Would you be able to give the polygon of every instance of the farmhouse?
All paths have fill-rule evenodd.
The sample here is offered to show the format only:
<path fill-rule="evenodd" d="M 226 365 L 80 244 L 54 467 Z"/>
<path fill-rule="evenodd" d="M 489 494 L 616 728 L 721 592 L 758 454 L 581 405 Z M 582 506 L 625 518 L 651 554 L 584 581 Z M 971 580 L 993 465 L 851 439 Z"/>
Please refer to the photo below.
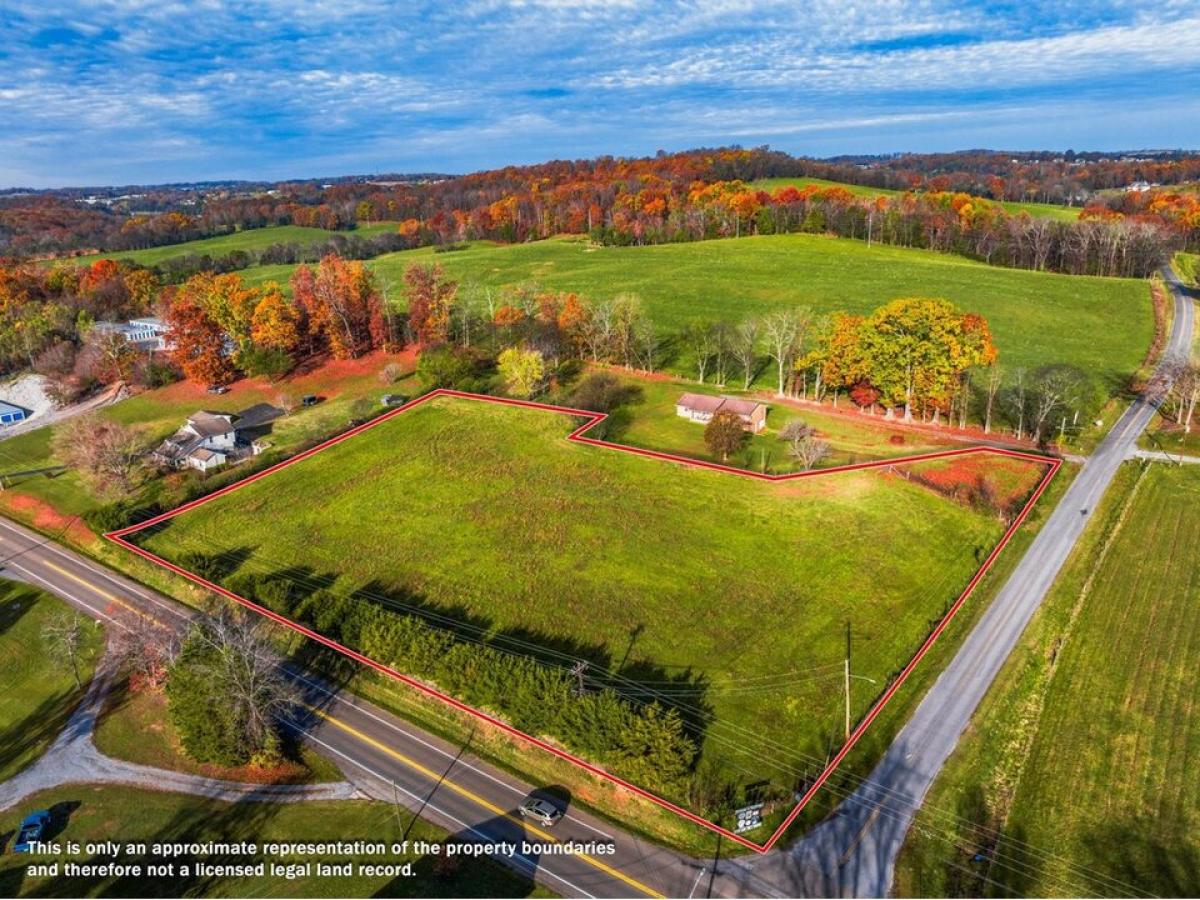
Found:
<path fill-rule="evenodd" d="M 719 412 L 732 412 L 740 418 L 746 431 L 757 433 L 764 429 L 768 406 L 751 400 L 691 393 L 685 393 L 676 401 L 676 411 L 678 416 L 706 424 Z"/>
<path fill-rule="evenodd" d="M 266 447 L 261 438 L 270 432 L 272 422 L 284 413 L 282 409 L 263 403 L 250 407 L 239 414 L 204 411 L 193 413 L 175 434 L 165 440 L 153 451 L 152 456 L 160 465 L 171 468 L 191 467 L 201 471 L 208 471 L 240 458 L 260 453 Z"/>

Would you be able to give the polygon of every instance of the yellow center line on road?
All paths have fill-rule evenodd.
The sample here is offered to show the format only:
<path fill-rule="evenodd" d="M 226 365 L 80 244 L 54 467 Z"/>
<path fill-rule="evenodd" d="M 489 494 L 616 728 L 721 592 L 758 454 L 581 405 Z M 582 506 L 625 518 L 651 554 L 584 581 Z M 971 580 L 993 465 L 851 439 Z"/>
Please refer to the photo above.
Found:
<path fill-rule="evenodd" d="M 149 619 L 154 622 L 165 627 L 165 623 L 152 614 L 144 612 L 120 597 L 108 591 L 56 564 L 42 559 L 41 564 L 65 577 L 70 579 L 87 588 L 105 599 L 122 607 L 135 615 L 145 619 Z"/>
<path fill-rule="evenodd" d="M 563 843 L 558 838 L 494 804 L 470 790 L 447 779 L 415 760 L 397 751 L 320 709 L 304 704 L 313 713 L 343 731 L 435 781 L 441 783 L 454 792 L 496 815 L 509 819 L 522 826 L 538 837 L 554 843 Z M 109 601 L 115 603 L 136 615 L 164 624 L 153 615 L 143 612 L 118 596 L 54 563 L 42 560 L 44 566 L 81 585 Z M 587 854 L 576 854 L 577 858 L 651 897 L 662 898 L 662 894 L 609 865 Z"/>
<path fill-rule="evenodd" d="M 509 819 L 525 828 L 537 837 L 556 843 L 563 843 L 551 834 L 532 825 L 525 820 L 498 806 L 466 788 L 446 778 L 413 759 L 399 752 L 335 717 L 308 704 L 304 704 L 307 709 L 332 725 L 431 779 L 494 814 Z M 576 854 L 577 858 L 651 897 L 660 898 L 665 896 L 609 865 L 587 854 Z"/>

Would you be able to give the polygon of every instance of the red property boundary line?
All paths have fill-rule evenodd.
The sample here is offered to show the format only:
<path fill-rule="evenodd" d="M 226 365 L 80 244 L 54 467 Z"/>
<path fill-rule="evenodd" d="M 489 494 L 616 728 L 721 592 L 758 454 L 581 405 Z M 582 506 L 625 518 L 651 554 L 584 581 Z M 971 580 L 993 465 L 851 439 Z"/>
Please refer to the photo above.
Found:
<path fill-rule="evenodd" d="M 960 448 L 772 476 L 672 454 L 586 437 L 585 433 L 608 417 L 605 413 L 444 389 L 438 389 L 237 482 L 140 523 L 104 534 L 105 538 L 150 561 L 383 674 L 619 786 L 694 823 L 761 854 L 770 850 L 836 769 L 944 631 L 1014 535 L 1061 466 L 1062 460 L 1037 454 L 986 446 Z M 587 420 L 567 436 L 569 441 L 763 481 L 778 482 L 974 454 L 992 454 L 1046 465 L 1048 469 L 1027 501 L 973 577 L 912 658 L 858 724 L 845 743 L 766 842 L 760 845 L 623 779 L 560 748 L 525 733 L 503 721 L 362 654 L 170 562 L 125 539 L 129 536 L 168 520 L 272 474 L 379 425 L 419 405 L 443 396 L 578 416 Z"/>

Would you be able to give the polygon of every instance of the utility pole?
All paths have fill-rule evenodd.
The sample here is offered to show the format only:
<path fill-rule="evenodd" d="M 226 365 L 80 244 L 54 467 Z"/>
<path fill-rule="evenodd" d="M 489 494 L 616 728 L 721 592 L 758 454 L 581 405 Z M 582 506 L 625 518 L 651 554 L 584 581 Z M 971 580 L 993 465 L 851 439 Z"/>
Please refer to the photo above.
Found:
<path fill-rule="evenodd" d="M 850 620 L 846 621 L 846 653 L 844 663 L 844 687 L 845 709 L 845 740 L 849 741 L 851 729 L 850 671 L 851 641 L 851 629 Z"/>
<path fill-rule="evenodd" d="M 845 740 L 849 741 L 851 729 L 850 690 L 850 661 L 848 657 L 845 659 L 844 678 L 845 710 Z"/>
<path fill-rule="evenodd" d="M 588 667 L 588 662 L 580 660 L 573 667 L 569 673 L 577 679 L 577 686 L 575 690 L 576 696 L 581 696 L 585 693 L 584 674 Z"/>
<path fill-rule="evenodd" d="M 844 662 L 844 691 L 845 713 L 845 740 L 849 741 L 851 734 L 851 700 L 850 689 L 851 679 L 858 679 L 874 685 L 879 684 L 875 679 L 861 675 L 855 675 L 851 673 L 851 623 L 847 619 L 846 628 L 846 650 Z"/>

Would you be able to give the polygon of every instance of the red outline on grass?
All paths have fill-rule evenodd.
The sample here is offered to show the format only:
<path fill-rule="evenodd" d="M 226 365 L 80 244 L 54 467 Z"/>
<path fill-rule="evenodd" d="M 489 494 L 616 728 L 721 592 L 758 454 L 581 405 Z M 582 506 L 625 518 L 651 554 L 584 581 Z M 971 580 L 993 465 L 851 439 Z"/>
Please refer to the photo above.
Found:
<path fill-rule="evenodd" d="M 1027 516 L 1061 466 L 1062 460 L 1037 454 L 989 446 L 967 447 L 779 475 L 756 473 L 721 464 L 584 437 L 585 433 L 606 418 L 608 414 L 440 388 L 240 481 L 140 523 L 105 534 L 108 539 L 150 561 L 417 690 L 618 785 L 690 821 L 762 854 L 773 846 L 843 760 L 949 624 Z M 569 441 L 764 481 L 784 481 L 973 454 L 993 454 L 1048 465 L 1047 472 L 977 572 L 902 671 L 876 701 L 834 757 L 764 844 L 756 843 L 610 773 L 562 749 L 549 744 L 398 671 L 377 662 L 271 610 L 247 600 L 128 541 L 126 537 L 209 502 L 377 426 L 414 407 L 442 395 L 584 417 L 588 420 L 569 434 Z"/>

